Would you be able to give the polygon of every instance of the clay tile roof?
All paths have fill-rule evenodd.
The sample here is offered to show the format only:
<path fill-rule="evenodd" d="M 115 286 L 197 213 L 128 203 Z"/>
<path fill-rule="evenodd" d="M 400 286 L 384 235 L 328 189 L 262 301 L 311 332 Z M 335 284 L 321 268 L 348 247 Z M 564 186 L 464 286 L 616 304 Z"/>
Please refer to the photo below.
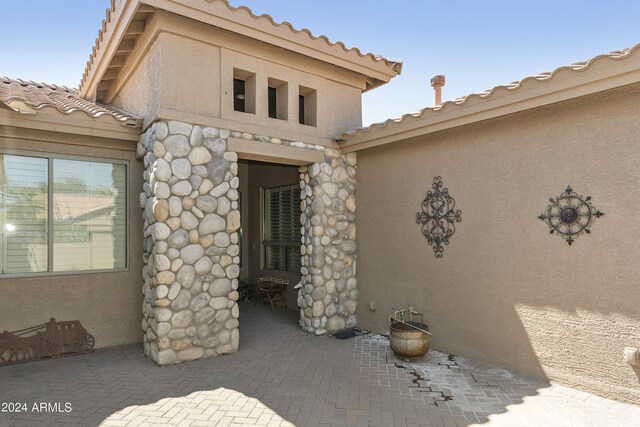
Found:
<path fill-rule="evenodd" d="M 247 13 L 253 18 L 257 20 L 267 20 L 275 27 L 287 27 L 293 34 L 307 35 L 310 39 L 323 41 L 325 43 L 330 46 L 338 46 L 346 52 L 355 52 L 361 57 L 368 57 L 375 62 L 384 62 L 388 67 L 392 69 L 398 74 L 400 74 L 402 69 L 402 61 L 389 59 L 385 58 L 380 55 L 375 55 L 372 53 L 363 53 L 358 48 L 354 47 L 349 48 L 341 41 L 334 42 L 330 41 L 328 37 L 324 35 L 314 36 L 311 31 L 305 28 L 299 29 L 294 28 L 292 24 L 286 21 L 280 22 L 276 22 L 269 14 L 255 15 L 251 9 L 245 6 L 234 7 L 229 4 L 227 0 L 219 0 L 224 2 L 229 9 L 233 11 L 239 11 L 241 10 Z M 211 2 L 215 0 L 206 0 L 205 1 Z"/>
<path fill-rule="evenodd" d="M 361 58 L 369 57 L 373 62 L 383 62 L 392 70 L 397 74 L 401 74 L 403 62 L 399 60 L 385 58 L 380 55 L 376 55 L 372 53 L 362 53 L 358 48 L 354 47 L 349 48 L 341 41 L 333 42 L 327 37 L 323 35 L 315 36 L 306 28 L 300 29 L 296 29 L 288 22 L 277 22 L 268 14 L 255 15 L 250 8 L 244 6 L 234 7 L 229 4 L 228 0 L 201 0 L 210 3 L 219 1 L 225 4 L 230 11 L 237 13 L 246 13 L 256 20 L 265 20 L 269 22 L 276 28 L 287 28 L 295 35 L 299 37 L 306 37 L 318 43 L 324 43 L 333 48 L 341 49 L 345 52 L 358 56 Z M 93 48 L 84 70 L 78 89 L 82 92 L 83 88 L 86 83 L 90 69 L 94 63 L 100 46 L 107 36 L 107 27 L 113 17 L 116 13 L 117 4 L 116 0 L 111 0 L 110 6 L 106 11 L 106 17 L 104 18 Z"/>
<path fill-rule="evenodd" d="M 483 91 L 469 94 L 450 101 L 446 101 L 437 106 L 423 108 L 419 112 L 406 114 L 398 118 L 389 119 L 383 122 L 371 124 L 370 126 L 358 128 L 352 131 L 343 134 L 340 139 L 350 138 L 379 129 L 383 129 L 392 126 L 397 126 L 407 121 L 414 119 L 421 119 L 450 108 L 462 107 L 472 99 L 476 98 L 482 101 L 488 100 L 496 93 L 502 91 L 516 91 L 522 87 L 525 83 L 532 83 L 540 85 L 550 81 L 562 71 L 581 72 L 590 68 L 595 62 L 603 60 L 622 60 L 628 57 L 636 50 L 640 51 L 640 43 L 631 47 L 620 50 L 616 50 L 603 54 L 598 55 L 586 61 L 575 62 L 571 64 L 559 67 L 551 71 L 546 71 L 506 84 L 496 86 Z"/>
<path fill-rule="evenodd" d="M 103 116 L 109 116 L 123 125 L 129 127 L 138 127 L 140 122 L 139 118 L 111 106 L 101 105 L 91 102 L 79 97 L 75 89 L 52 84 L 40 83 L 18 79 L 11 79 L 0 75 L 0 103 L 15 111 L 26 114 L 35 114 L 37 110 L 45 108 L 53 108 L 64 114 L 70 114 L 80 110 L 93 119 Z"/>

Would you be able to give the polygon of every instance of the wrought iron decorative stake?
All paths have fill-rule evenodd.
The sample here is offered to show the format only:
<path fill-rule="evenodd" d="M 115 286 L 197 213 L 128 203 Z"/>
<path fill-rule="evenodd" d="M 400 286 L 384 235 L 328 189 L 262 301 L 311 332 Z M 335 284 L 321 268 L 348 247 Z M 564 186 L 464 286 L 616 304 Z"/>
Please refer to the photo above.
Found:
<path fill-rule="evenodd" d="M 585 233 L 590 234 L 590 227 L 594 221 L 605 214 L 591 205 L 591 196 L 584 197 L 578 194 L 568 185 L 564 192 L 558 197 L 548 199 L 551 203 L 543 214 L 539 215 L 539 219 L 545 221 L 550 228 L 550 234 L 556 233 L 561 237 L 567 241 L 568 245 L 572 244 L 578 236 Z"/>
<path fill-rule="evenodd" d="M 447 188 L 443 188 L 442 178 L 438 176 L 434 178 L 432 186 L 433 191 L 429 191 L 421 206 L 422 211 L 416 214 L 416 223 L 422 224 L 422 233 L 426 238 L 429 245 L 433 245 L 434 254 L 436 258 L 442 258 L 444 249 L 443 245 L 448 245 L 451 237 L 455 232 L 455 222 L 461 222 L 461 210 L 455 210 L 455 199 L 450 196 Z"/>

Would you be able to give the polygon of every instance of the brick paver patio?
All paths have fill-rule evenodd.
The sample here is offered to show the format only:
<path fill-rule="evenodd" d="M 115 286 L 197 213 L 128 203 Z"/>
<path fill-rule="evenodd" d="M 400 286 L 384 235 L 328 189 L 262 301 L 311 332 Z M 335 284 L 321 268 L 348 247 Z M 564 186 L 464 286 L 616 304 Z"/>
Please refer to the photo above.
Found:
<path fill-rule="evenodd" d="M 267 425 L 274 426 L 463 426 L 478 424 L 509 426 L 638 426 L 640 418 L 640 407 L 618 403 L 564 387 L 538 382 L 486 365 L 431 350 L 423 360 L 407 362 L 393 356 L 384 337 L 373 334 L 342 341 L 307 335 L 297 326 L 297 312 L 280 310 L 272 313 L 263 306 L 256 309 L 245 304 L 241 306 L 241 346 L 237 354 L 159 368 L 143 356 L 140 345 L 103 349 L 91 354 L 0 368 L 0 402 L 27 403 L 27 411 L 22 413 L 0 412 L 0 426 L 104 425 L 109 426 L 177 425 L 185 426 Z M 33 411 L 42 403 L 50 405 L 41 412 Z"/>

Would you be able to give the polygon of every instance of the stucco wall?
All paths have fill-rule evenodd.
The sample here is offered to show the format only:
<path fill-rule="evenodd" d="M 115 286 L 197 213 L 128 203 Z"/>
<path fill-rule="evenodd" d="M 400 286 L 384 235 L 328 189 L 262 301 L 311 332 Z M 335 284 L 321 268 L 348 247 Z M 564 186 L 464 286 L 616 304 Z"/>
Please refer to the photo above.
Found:
<path fill-rule="evenodd" d="M 44 323 L 54 316 L 58 320 L 80 320 L 82 324 L 95 338 L 95 348 L 139 342 L 143 338 L 140 326 L 142 318 L 141 308 L 142 296 L 140 292 L 142 264 L 142 236 L 138 197 L 139 190 L 142 186 L 142 164 L 134 158 L 135 142 L 108 140 L 34 131 L 1 129 L 4 136 L 0 135 L 0 151 L 27 155 L 36 153 L 84 157 L 88 154 L 93 158 L 124 160 L 128 162 L 127 171 L 129 179 L 128 200 L 128 242 L 129 264 L 127 270 L 122 272 L 39 276 L 19 278 L 0 277 L 0 330 L 12 331 Z M 6 137 L 10 132 L 14 137 Z"/>
<path fill-rule="evenodd" d="M 161 60 L 161 55 L 160 44 L 154 42 L 149 49 L 141 59 L 139 63 L 113 102 L 113 105 L 138 116 L 144 119 L 145 124 L 150 124 L 157 115 L 160 107 L 160 96 L 161 74 L 160 68 Z"/>
<path fill-rule="evenodd" d="M 376 331 L 387 332 L 390 309 L 411 306 L 423 312 L 433 334 L 432 347 L 538 377 L 542 377 L 611 398 L 640 403 L 640 372 L 623 363 L 622 354 L 624 346 L 640 346 L 640 315 L 638 289 L 640 242 L 640 223 L 636 220 L 640 207 L 640 85 L 635 85 L 548 107 L 359 152 L 358 203 L 358 270 L 360 289 L 359 326 Z M 592 225 L 591 234 L 579 236 L 572 247 L 556 235 L 550 235 L 547 225 L 537 218 L 548 206 L 550 197 L 559 196 L 568 184 L 583 196 L 592 196 L 593 205 L 606 214 Z M 463 217 L 441 259 L 436 259 L 415 218 L 435 176 L 441 176 Z M 370 311 L 368 301 L 377 300 L 377 311 Z"/>
<path fill-rule="evenodd" d="M 195 115 L 213 117 L 220 117 L 220 48 L 214 45 L 168 33 L 163 33 L 158 37 L 161 53 L 161 77 L 163 84 L 159 87 L 161 108 Z"/>
<path fill-rule="evenodd" d="M 278 136 L 278 131 L 323 138 L 332 137 L 361 126 L 361 93 L 359 89 L 331 79 L 327 75 L 314 74 L 301 70 L 289 56 L 276 51 L 268 60 L 248 55 L 245 51 L 235 51 L 231 49 L 222 49 L 222 67 L 220 80 L 222 89 L 221 108 L 223 119 L 268 128 L 270 135 Z M 234 68 L 245 70 L 256 74 L 256 114 L 251 114 L 233 111 L 232 85 Z M 288 120 L 281 120 L 268 117 L 268 103 L 267 96 L 268 78 L 274 78 L 288 83 Z M 317 90 L 317 126 L 302 125 L 298 121 L 298 103 L 299 85 Z"/>
<path fill-rule="evenodd" d="M 119 77 L 118 94 L 112 104 L 145 118 L 145 128 L 158 119 L 170 119 L 209 126 L 238 129 L 255 134 L 330 146 L 332 137 L 361 126 L 361 93 L 364 83 L 363 76 L 295 53 L 260 44 L 239 35 L 233 36 L 224 31 L 175 17 L 158 17 L 164 28 L 171 28 L 172 32 L 161 30 L 156 38 L 148 40 L 149 49 L 138 48 L 126 64 L 132 71 Z M 234 68 L 255 74 L 255 113 L 236 112 L 233 107 L 233 88 Z M 274 79 L 287 83 L 288 114 L 286 120 L 268 117 L 268 79 Z M 298 120 L 299 86 L 316 90 L 316 122 L 315 126 L 299 124 Z"/>

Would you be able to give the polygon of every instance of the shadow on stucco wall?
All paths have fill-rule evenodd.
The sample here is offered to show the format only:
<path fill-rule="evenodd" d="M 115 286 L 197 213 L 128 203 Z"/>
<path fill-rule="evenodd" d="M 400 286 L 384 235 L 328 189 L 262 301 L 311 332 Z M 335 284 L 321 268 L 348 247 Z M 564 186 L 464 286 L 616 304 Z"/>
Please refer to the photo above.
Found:
<path fill-rule="evenodd" d="M 637 84 L 599 94 L 358 152 L 358 268 L 360 292 L 359 318 L 362 326 L 378 331 L 386 331 L 391 308 L 412 306 L 424 313 L 434 335 L 433 347 L 535 377 L 555 381 L 607 397 L 638 404 L 638 378 L 622 360 L 622 349 L 640 344 L 640 322 L 637 309 L 637 277 L 640 272 L 636 254 L 640 253 L 640 224 L 628 219 L 637 217 L 640 153 L 638 149 L 640 88 Z M 441 259 L 436 259 L 415 218 L 435 176 L 441 176 L 463 217 Z M 537 217 L 546 210 L 550 198 L 560 195 L 569 184 L 580 194 L 592 197 L 592 204 L 606 215 L 593 223 L 590 234 L 581 234 L 571 246 L 556 235 L 549 234 L 549 227 Z M 367 307 L 370 299 L 379 302 L 375 313 Z"/>

